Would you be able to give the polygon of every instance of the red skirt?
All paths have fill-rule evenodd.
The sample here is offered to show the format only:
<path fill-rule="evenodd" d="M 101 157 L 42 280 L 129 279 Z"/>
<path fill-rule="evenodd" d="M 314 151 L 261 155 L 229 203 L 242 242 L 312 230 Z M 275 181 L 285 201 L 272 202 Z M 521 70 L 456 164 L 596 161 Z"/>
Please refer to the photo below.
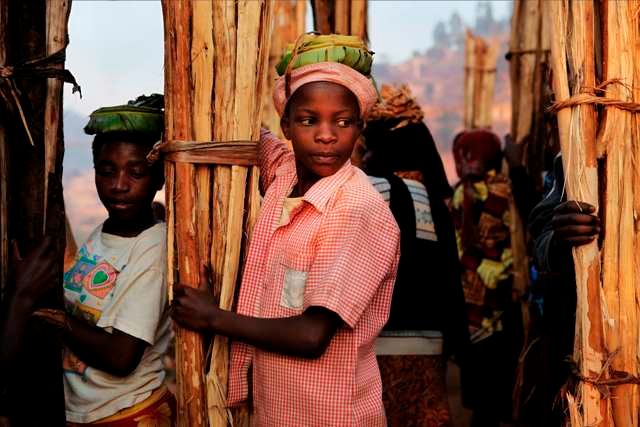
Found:
<path fill-rule="evenodd" d="M 162 386 L 151 394 L 148 398 L 132 407 L 124 409 L 109 417 L 96 421 L 92 423 L 84 424 L 68 422 L 66 427 L 98 426 L 103 427 L 145 427 L 149 426 L 158 427 L 173 427 L 176 423 L 176 403 L 175 398 L 167 388 L 166 386 Z"/>
<path fill-rule="evenodd" d="M 451 422 L 446 385 L 446 360 L 440 355 L 433 356 L 415 355 L 388 355 L 377 357 L 382 379 L 383 391 L 383 400 L 389 427 L 410 427 L 414 426 L 429 427 L 438 427 L 451 426 Z"/>

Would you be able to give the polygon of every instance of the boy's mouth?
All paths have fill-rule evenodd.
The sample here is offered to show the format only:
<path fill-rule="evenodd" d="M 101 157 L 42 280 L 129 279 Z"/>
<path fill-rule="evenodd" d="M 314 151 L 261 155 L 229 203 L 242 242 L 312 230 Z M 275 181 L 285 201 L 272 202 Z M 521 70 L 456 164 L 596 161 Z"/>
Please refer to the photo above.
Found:
<path fill-rule="evenodd" d="M 340 157 L 336 154 L 332 153 L 315 153 L 317 154 L 312 154 L 311 157 L 315 163 L 322 164 L 331 164 L 336 162 L 339 158 Z"/>
<path fill-rule="evenodd" d="M 109 201 L 108 204 L 110 208 L 117 210 L 125 210 L 130 208 L 133 204 L 128 202 L 118 201 Z"/>

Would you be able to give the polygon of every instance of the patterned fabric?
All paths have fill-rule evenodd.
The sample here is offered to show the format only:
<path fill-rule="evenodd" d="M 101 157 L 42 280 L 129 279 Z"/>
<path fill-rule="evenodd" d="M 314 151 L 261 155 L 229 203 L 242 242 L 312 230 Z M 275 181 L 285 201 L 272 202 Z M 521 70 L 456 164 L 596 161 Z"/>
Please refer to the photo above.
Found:
<path fill-rule="evenodd" d="M 95 426 L 110 427 L 171 427 L 175 425 L 176 421 L 176 400 L 172 393 L 165 387 L 161 387 L 153 393 L 149 398 L 130 408 L 125 409 L 113 415 L 89 424 L 72 423 L 72 422 L 67 423 L 67 427 Z"/>
<path fill-rule="evenodd" d="M 509 205 L 511 194 L 509 179 L 492 171 L 486 175 L 485 179 L 472 184 L 473 196 L 469 213 L 470 217 L 465 219 L 465 191 L 463 183 L 456 186 L 452 203 L 452 211 L 461 262 L 463 270 L 462 277 L 465 300 L 467 304 L 472 342 L 476 342 L 486 338 L 496 331 L 502 330 L 501 315 L 511 302 L 512 257 L 509 226 L 510 220 Z M 465 230 L 465 221 L 471 221 L 471 230 Z"/>
<path fill-rule="evenodd" d="M 411 179 L 403 179 L 410 193 L 414 205 L 416 222 L 416 237 L 419 239 L 437 241 L 437 237 L 433 220 L 431 213 L 431 209 L 428 195 L 426 189 L 422 183 Z M 391 186 L 388 180 L 384 178 L 370 176 L 369 181 L 389 205 L 391 198 Z"/>
<path fill-rule="evenodd" d="M 252 363 L 254 420 L 259 426 L 384 426 L 385 422 L 380 375 L 374 352 L 375 339 L 387 320 L 399 256 L 399 230 L 388 207 L 371 186 L 363 173 L 348 162 L 334 175 L 319 180 L 304 196 L 304 203 L 292 211 L 288 224 L 278 226 L 284 200 L 291 192 L 297 180 L 294 155 L 286 145 L 267 131 L 262 131 L 260 152 L 261 186 L 265 193 L 261 212 L 254 229 L 241 286 L 237 311 L 242 314 L 265 318 L 280 318 L 298 315 L 311 306 L 322 306 L 338 314 L 344 322 L 321 357 L 311 360 L 263 351 L 238 342 L 232 344 L 228 405 L 238 404 L 248 397 L 247 371 Z"/>
<path fill-rule="evenodd" d="M 378 356 L 378 361 L 380 368 L 383 384 L 383 399 L 389 427 L 439 427 L 452 426 L 451 422 L 446 385 L 446 359 L 441 356 Z"/>

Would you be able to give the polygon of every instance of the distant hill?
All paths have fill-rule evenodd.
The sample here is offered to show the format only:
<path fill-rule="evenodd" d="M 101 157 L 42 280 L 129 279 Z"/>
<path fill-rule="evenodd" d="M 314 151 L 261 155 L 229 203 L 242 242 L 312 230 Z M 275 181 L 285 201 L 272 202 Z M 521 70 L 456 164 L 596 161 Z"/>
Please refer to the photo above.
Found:
<path fill-rule="evenodd" d="M 378 63 L 374 65 L 374 75 L 378 84 L 389 83 L 408 83 L 425 113 L 425 120 L 435 139 L 445 163 L 450 181 L 457 180 L 451 156 L 451 145 L 454 135 L 462 129 L 463 112 L 464 46 L 464 24 L 458 14 L 454 13 L 447 22 L 441 22 L 434 28 L 434 45 L 423 52 L 415 52 L 412 58 L 399 64 Z M 476 34 L 486 37 L 500 46 L 499 50 L 493 112 L 493 130 L 502 136 L 509 131 L 511 116 L 511 97 L 508 70 L 508 63 L 503 56 L 508 50 L 510 22 L 506 19 L 498 21 L 493 19 L 490 3 L 478 4 L 478 13 L 475 24 L 469 28 Z"/>
<path fill-rule="evenodd" d="M 466 25 L 477 35 L 488 37 L 500 44 L 493 112 L 494 130 L 501 136 L 508 131 L 510 124 L 510 87 L 507 63 L 503 57 L 508 48 L 509 20 L 494 20 L 490 3 L 478 3 L 475 23 L 465 23 L 457 13 L 452 14 L 448 21 L 437 24 L 434 30 L 434 45 L 422 52 L 415 52 L 412 58 L 399 64 L 377 63 L 374 67 L 374 74 L 378 83 L 408 83 L 425 112 L 425 120 L 433 134 L 444 161 L 450 181 L 456 181 L 456 177 L 451 154 L 452 137 L 462 128 L 464 53 L 464 30 Z M 66 207 L 77 242 L 82 242 L 96 225 L 106 218 L 106 211 L 99 201 L 95 189 L 90 145 L 92 138 L 83 132 L 83 128 L 89 118 L 70 109 L 64 111 L 65 152 L 63 179 Z"/>

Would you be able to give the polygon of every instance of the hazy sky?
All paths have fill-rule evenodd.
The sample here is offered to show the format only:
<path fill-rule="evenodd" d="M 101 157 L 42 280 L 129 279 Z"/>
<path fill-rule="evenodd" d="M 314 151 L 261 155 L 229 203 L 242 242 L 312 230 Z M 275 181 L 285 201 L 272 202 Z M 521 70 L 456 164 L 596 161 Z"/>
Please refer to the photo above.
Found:
<path fill-rule="evenodd" d="M 83 134 L 82 129 L 90 112 L 101 106 L 121 104 L 139 95 L 163 91 L 163 28 L 160 1 L 89 1 L 75 0 L 72 7 L 69 32 L 70 38 L 66 66 L 75 76 L 82 88 L 83 98 L 71 94 L 70 85 L 65 85 L 65 189 L 66 209 L 76 236 L 81 243 L 91 230 L 106 217 L 106 212 L 99 202 L 94 187 L 90 153 L 90 137 Z M 433 29 L 440 20 L 446 21 L 457 10 L 467 24 L 473 25 L 478 1 L 390 1 L 370 0 L 369 27 L 371 46 L 379 60 L 399 62 L 410 57 L 414 51 L 423 51 L 431 45 Z M 495 18 L 503 18 L 510 10 L 510 1 L 496 1 L 492 2 Z M 309 13 L 308 26 L 310 30 L 312 20 Z"/>
<path fill-rule="evenodd" d="M 75 1 L 73 3 L 70 21 L 70 43 L 67 53 L 67 68 L 71 70 L 82 87 L 83 99 L 71 95 L 70 87 L 65 89 L 65 107 L 85 115 L 100 106 L 119 104 L 141 93 L 162 92 L 163 41 L 161 8 L 159 1 Z M 409 57 L 415 51 L 425 50 L 431 43 L 433 29 L 439 20 L 447 20 L 453 11 L 458 11 L 466 23 L 473 24 L 477 1 L 466 0 L 450 1 L 391 1 L 375 0 L 370 2 L 369 22 L 371 46 L 379 58 L 394 62 L 399 62 Z M 500 18 L 510 11 L 510 1 L 492 1 L 495 17 Z"/>

